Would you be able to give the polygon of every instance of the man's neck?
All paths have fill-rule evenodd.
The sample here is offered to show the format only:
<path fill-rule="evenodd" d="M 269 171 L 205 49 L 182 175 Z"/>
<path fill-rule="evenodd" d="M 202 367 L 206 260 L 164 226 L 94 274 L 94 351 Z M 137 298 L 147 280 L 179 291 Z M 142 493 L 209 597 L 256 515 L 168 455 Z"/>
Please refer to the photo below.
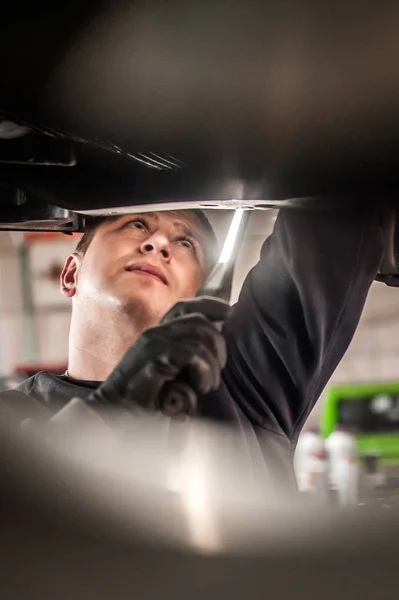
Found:
<path fill-rule="evenodd" d="M 107 314 L 107 318 L 99 321 L 91 316 L 85 320 L 72 317 L 70 333 L 69 346 L 68 375 L 74 379 L 90 381 L 103 381 L 108 378 L 112 371 L 127 351 L 130 346 L 136 341 L 143 331 L 152 325 L 152 323 L 134 322 L 127 314 L 124 319 L 120 314 L 117 319 Z"/>

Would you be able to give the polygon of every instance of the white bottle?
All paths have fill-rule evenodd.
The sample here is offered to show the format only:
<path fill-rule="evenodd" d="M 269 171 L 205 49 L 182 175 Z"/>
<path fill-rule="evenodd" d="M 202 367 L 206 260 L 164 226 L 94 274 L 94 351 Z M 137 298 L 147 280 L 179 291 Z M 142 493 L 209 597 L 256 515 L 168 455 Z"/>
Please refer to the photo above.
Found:
<path fill-rule="evenodd" d="M 338 501 L 341 506 L 351 506 L 356 505 L 358 496 L 358 471 L 356 447 L 355 437 L 339 425 L 334 432 L 327 438 L 325 445 L 328 462 L 328 467 L 329 483 L 330 489 L 336 492 Z"/>
<path fill-rule="evenodd" d="M 324 495 L 327 490 L 327 468 L 324 442 L 320 434 L 314 430 L 308 430 L 303 432 L 298 441 L 294 461 L 294 465 L 297 479 L 298 489 L 302 492 L 315 492 Z"/>

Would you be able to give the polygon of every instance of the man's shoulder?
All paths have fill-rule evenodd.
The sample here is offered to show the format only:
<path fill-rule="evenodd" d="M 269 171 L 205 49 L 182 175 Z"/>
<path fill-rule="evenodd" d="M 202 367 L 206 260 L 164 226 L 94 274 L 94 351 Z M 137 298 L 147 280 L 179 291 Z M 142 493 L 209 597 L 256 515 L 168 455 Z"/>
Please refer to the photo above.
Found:
<path fill-rule="evenodd" d="M 13 389 L 17 390 L 29 395 L 32 389 L 32 387 L 35 387 L 36 379 L 38 374 L 36 374 L 26 379 L 21 382 L 16 386 Z"/>
<path fill-rule="evenodd" d="M 91 390 L 79 384 L 81 382 L 75 382 L 62 375 L 55 374 L 45 371 L 41 371 L 20 383 L 15 390 L 35 399 L 41 403 L 45 404 L 49 409 L 58 410 L 64 406 L 68 401 L 74 397 L 78 397 L 85 398 Z"/>
<path fill-rule="evenodd" d="M 23 381 L 14 388 L 15 389 L 28 395 L 32 395 L 41 394 L 45 395 L 48 391 L 52 391 L 53 389 L 59 387 L 59 383 L 60 381 L 59 376 L 50 373 L 46 371 L 41 371 Z"/>
<path fill-rule="evenodd" d="M 78 397 L 84 399 L 91 393 L 92 388 L 84 384 L 90 383 L 71 380 L 65 376 L 61 375 L 57 375 L 46 371 L 42 371 L 18 384 L 14 389 L 4 390 L 0 392 L 0 419 L 5 418 L 9 419 L 10 423 L 18 424 L 23 420 L 29 418 L 46 418 L 57 413 L 60 410 L 72 399 Z"/>
<path fill-rule="evenodd" d="M 23 381 L 18 385 L 11 389 L 5 389 L 0 392 L 0 419 L 6 419 L 11 428 L 26 419 L 41 417 L 46 417 L 53 412 L 51 407 L 47 405 L 46 399 L 44 394 L 39 392 L 45 380 L 49 378 L 45 376 L 50 374 L 41 375 L 37 374 Z"/>

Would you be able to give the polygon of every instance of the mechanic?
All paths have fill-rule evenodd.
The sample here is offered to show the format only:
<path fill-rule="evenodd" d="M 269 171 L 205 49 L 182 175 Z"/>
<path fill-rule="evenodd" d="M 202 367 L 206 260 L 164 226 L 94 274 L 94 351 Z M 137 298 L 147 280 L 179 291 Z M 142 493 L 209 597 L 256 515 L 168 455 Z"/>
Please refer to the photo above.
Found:
<path fill-rule="evenodd" d="M 383 255 L 384 237 L 378 211 L 365 213 L 349 210 L 314 210 L 280 209 L 272 235 L 264 243 L 259 262 L 247 276 L 238 301 L 232 308 L 218 299 L 193 298 L 206 279 L 216 255 L 216 240 L 210 225 L 201 211 L 170 211 L 93 219 L 72 255 L 67 258 L 61 277 L 61 291 L 72 300 L 68 371 L 62 376 L 41 372 L 22 383 L 18 389 L 56 414 L 74 398 L 81 398 L 91 406 L 120 405 L 125 409 L 138 404 L 156 411 L 161 409 L 158 400 L 162 386 L 178 380 L 184 372 L 186 385 L 198 398 L 197 406 L 187 410 L 201 417 L 234 424 L 243 430 L 255 432 L 260 443 L 271 479 L 294 483 L 293 452 L 302 427 L 353 337 L 371 284 L 375 278 Z"/>

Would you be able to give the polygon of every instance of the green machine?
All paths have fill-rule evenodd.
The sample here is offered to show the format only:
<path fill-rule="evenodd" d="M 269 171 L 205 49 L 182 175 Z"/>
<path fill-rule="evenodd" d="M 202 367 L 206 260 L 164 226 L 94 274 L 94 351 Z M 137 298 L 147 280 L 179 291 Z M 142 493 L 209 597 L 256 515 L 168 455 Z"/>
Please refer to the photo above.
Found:
<path fill-rule="evenodd" d="M 321 434 L 325 439 L 333 432 L 336 427 L 340 426 L 354 435 L 356 439 L 358 456 L 360 460 L 366 456 L 374 455 L 378 456 L 380 465 L 388 467 L 399 466 L 399 382 L 391 382 L 360 385 L 349 385 L 332 387 L 327 392 L 321 414 Z"/>

